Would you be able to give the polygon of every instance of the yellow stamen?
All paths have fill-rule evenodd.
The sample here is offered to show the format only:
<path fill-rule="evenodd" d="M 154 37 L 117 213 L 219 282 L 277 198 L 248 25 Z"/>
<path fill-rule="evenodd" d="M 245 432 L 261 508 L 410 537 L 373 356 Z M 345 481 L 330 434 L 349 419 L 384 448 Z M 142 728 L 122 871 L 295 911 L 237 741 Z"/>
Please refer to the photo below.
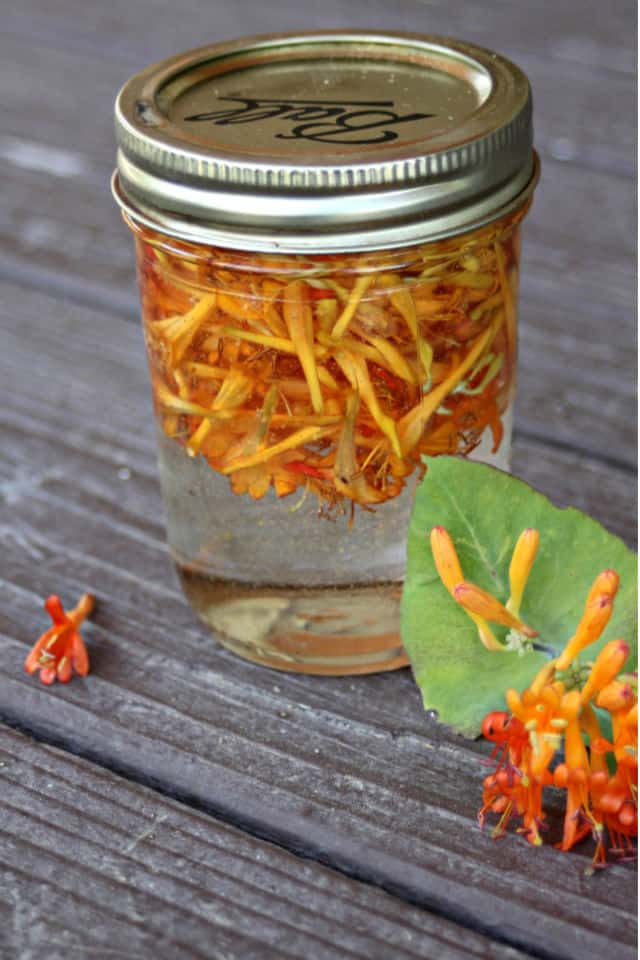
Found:
<path fill-rule="evenodd" d="M 542 741 L 552 747 L 554 751 L 560 749 L 562 742 L 562 738 L 560 734 L 554 733 L 542 733 L 541 736 Z"/>

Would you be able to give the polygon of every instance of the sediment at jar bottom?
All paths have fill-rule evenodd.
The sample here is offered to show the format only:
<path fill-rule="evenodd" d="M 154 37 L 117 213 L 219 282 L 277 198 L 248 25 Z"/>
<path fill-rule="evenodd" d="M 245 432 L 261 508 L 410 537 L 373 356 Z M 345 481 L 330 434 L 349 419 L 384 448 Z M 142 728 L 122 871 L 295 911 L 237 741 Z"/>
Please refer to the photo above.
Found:
<path fill-rule="evenodd" d="M 399 612 L 402 583 L 378 583 L 365 586 L 322 586 L 313 588 L 257 585 L 222 580 L 176 562 L 176 567 L 183 590 L 193 609 L 224 646 L 245 659 L 279 670 L 320 675 L 341 675 L 373 673 L 397 669 L 409 665 L 399 635 Z"/>

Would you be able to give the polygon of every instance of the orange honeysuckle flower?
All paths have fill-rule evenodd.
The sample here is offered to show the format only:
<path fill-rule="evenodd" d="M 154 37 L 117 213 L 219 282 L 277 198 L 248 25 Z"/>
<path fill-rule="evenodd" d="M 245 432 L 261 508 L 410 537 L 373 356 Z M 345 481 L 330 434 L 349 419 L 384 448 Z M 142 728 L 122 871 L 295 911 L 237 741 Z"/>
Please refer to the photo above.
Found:
<path fill-rule="evenodd" d="M 538 636 L 538 632 L 525 624 L 517 617 L 508 611 L 506 607 L 486 591 L 471 582 L 463 581 L 453 589 L 454 599 L 463 607 L 470 612 L 482 617 L 486 620 L 509 627 L 530 638 Z"/>
<path fill-rule="evenodd" d="M 566 779 L 567 801 L 562 842 L 557 847 L 566 852 L 592 831 L 600 833 L 602 828 L 600 823 L 595 819 L 591 810 L 589 787 L 589 779 L 591 771 L 589 759 L 583 739 L 579 717 L 581 706 L 581 697 L 578 689 L 566 694 L 563 700 L 562 711 L 567 722 L 564 734 L 567 775 Z"/>
<path fill-rule="evenodd" d="M 610 569 L 606 569 L 599 574 L 594 581 L 586 600 L 586 606 L 590 605 L 599 596 L 603 594 L 608 595 L 614 598 L 617 593 L 619 586 L 619 577 L 616 571 Z"/>
<path fill-rule="evenodd" d="M 530 638 L 538 635 L 536 631 L 522 622 L 517 615 L 525 585 L 534 560 L 538 541 L 538 532 L 532 529 L 525 530 L 517 542 L 510 569 L 512 595 L 506 607 L 495 598 L 473 583 L 466 581 L 451 537 L 444 527 L 437 526 L 431 529 L 430 540 L 435 566 L 442 581 L 449 592 L 476 625 L 481 642 L 489 651 L 507 651 L 510 647 L 496 639 L 489 625 L 489 621 L 508 626 L 522 637 Z M 514 588 L 518 609 L 513 608 Z"/>
<path fill-rule="evenodd" d="M 439 575 L 447 589 L 453 596 L 455 588 L 463 581 L 464 577 L 452 539 L 446 529 L 440 525 L 432 529 L 430 536 L 431 547 L 435 565 Z M 485 619 L 463 607 L 470 618 L 477 627 L 480 639 L 487 650 L 498 651 L 506 649 L 496 638 Z"/>
<path fill-rule="evenodd" d="M 89 671 L 89 661 L 85 645 L 78 628 L 94 609 L 95 599 L 93 595 L 85 593 L 74 609 L 66 613 L 58 596 L 53 594 L 46 600 L 44 605 L 54 624 L 38 640 L 25 660 L 25 669 L 29 674 L 39 670 L 41 682 L 50 686 L 56 679 L 65 683 L 70 681 L 74 672 L 80 676 L 86 676 Z"/>
<path fill-rule="evenodd" d="M 430 538 L 431 547 L 435 565 L 438 573 L 445 586 L 452 594 L 456 586 L 463 581 L 464 577 L 453 542 L 447 530 L 441 526 L 437 526 L 431 529 Z"/>
<path fill-rule="evenodd" d="M 559 679 L 556 672 L 569 666 L 586 645 L 597 640 L 609 620 L 618 582 L 616 571 L 606 570 L 593 583 L 579 627 L 560 657 L 545 664 L 522 693 L 512 689 L 505 692 L 508 710 L 489 713 L 482 725 L 482 734 L 496 745 L 490 757 L 498 762 L 494 773 L 485 778 L 479 820 L 482 826 L 489 812 L 500 816 L 493 837 L 503 835 L 512 817 L 522 821 L 518 830 L 534 845 L 540 844 L 544 824 L 543 789 L 551 784 L 566 793 L 566 805 L 562 841 L 555 846 L 567 852 L 591 833 L 597 843 L 589 873 L 607 865 L 607 854 L 614 854 L 619 860 L 634 858 L 638 826 L 637 805 L 637 677 L 622 673 L 630 648 L 622 639 L 607 642 L 592 664 L 586 680 L 580 681 L 580 670 Z M 594 705 L 610 714 L 613 734 L 611 743 L 603 737 Z M 560 747 L 564 747 L 564 756 L 550 773 Z M 609 763 L 616 769 L 611 775 Z"/>
<path fill-rule="evenodd" d="M 533 528 L 526 528 L 520 536 L 514 549 L 509 569 L 510 589 L 510 596 L 507 602 L 506 607 L 509 612 L 517 616 L 521 605 L 523 593 L 536 557 L 539 544 L 539 532 Z"/>
<path fill-rule="evenodd" d="M 565 670 L 582 650 L 600 637 L 610 619 L 613 609 L 613 604 L 619 583 L 618 575 L 613 570 L 604 570 L 597 576 L 588 594 L 583 614 L 574 635 L 569 641 L 558 659 L 557 670 Z"/>
<path fill-rule="evenodd" d="M 611 683 L 622 669 L 628 657 L 630 650 L 629 646 L 621 639 L 611 641 L 605 645 L 598 655 L 591 669 L 589 676 L 581 694 L 582 702 L 586 703 L 596 694 Z"/>
<path fill-rule="evenodd" d="M 605 686 L 600 690 L 596 699 L 596 705 L 601 708 L 605 709 L 612 714 L 622 711 L 628 711 L 635 704 L 635 697 L 632 685 L 628 682 L 623 682 L 620 680 L 615 680 Z"/>

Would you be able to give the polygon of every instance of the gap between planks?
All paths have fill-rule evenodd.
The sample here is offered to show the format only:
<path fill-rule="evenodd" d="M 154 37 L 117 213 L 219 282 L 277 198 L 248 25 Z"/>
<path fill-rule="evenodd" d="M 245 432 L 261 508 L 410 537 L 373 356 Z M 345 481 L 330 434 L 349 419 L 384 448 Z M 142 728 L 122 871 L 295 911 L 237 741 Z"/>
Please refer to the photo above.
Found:
<path fill-rule="evenodd" d="M 226 912 L 237 909 L 233 891 L 240 883 L 246 886 L 238 905 L 245 904 L 256 925 L 242 923 L 238 935 L 251 933 L 260 937 L 260 923 L 280 922 L 303 938 L 316 936 L 329 945 L 330 956 L 342 944 L 349 956 L 371 956 L 385 960 L 394 947 L 402 957 L 428 957 L 435 948 L 447 960 L 464 960 L 487 955 L 489 946 L 497 960 L 524 960 L 525 955 L 492 941 L 490 945 L 479 935 L 414 908 L 369 885 L 355 886 L 319 865 L 306 867 L 302 858 L 259 841 L 256 845 L 248 835 L 170 802 L 158 793 L 146 793 L 129 780 L 121 782 L 102 767 L 88 766 L 85 761 L 73 761 L 68 753 L 61 755 L 42 744 L 0 726 L 0 756 L 9 758 L 8 786 L 32 792 L 37 811 L 55 783 L 46 783 L 61 766 L 58 793 L 63 828 L 83 814 L 83 805 L 77 790 L 86 784 L 87 827 L 85 840 L 104 847 L 104 834 L 112 823 L 116 834 L 104 869 L 92 865 L 97 877 L 119 880 L 118 859 L 130 856 L 159 823 L 169 821 L 169 832 L 153 838 L 148 850 L 132 859 L 139 869 L 148 866 L 161 881 L 161 891 L 144 884 L 141 896 L 167 895 L 166 882 L 180 880 L 185 864 L 194 864 L 193 876 L 183 875 L 186 887 L 201 894 L 210 891 Z M 322 921 L 330 916 L 331 897 L 341 897 L 334 910 L 335 929 L 324 931 Z M 91 849 L 79 860 L 79 866 L 92 869 Z M 40 821 L 39 845 L 46 848 L 46 825 Z M 187 915 L 202 919 L 201 912 L 186 903 Z M 20 777 L 19 763 L 24 754 L 25 778 Z M 172 857 L 178 854 L 182 866 L 172 867 Z M 137 885 L 125 869 L 123 880 Z M 7 809 L 15 809 L 16 803 L 8 796 Z M 264 907 L 270 896 L 273 900 L 272 909 Z M 159 933 L 157 923 L 150 932 Z M 12 760 L 19 765 L 14 773 Z M 72 817 L 67 822 L 64 811 Z"/>
<path fill-rule="evenodd" d="M 205 803 L 201 798 L 169 788 L 162 781 L 142 775 L 134 768 L 116 763 L 112 759 L 68 743 L 62 738 L 53 736 L 37 724 L 30 726 L 0 713 L 0 723 L 21 734 L 30 737 L 38 743 L 58 749 L 144 788 L 152 790 L 160 796 L 206 815 L 257 840 L 268 843 L 297 857 L 330 869 L 343 876 L 389 895 L 406 904 L 427 910 L 432 914 L 472 932 L 485 936 L 495 943 L 513 950 L 515 960 L 522 954 L 537 960 L 563 960 L 564 955 L 555 950 L 537 949 L 519 937 L 514 938 L 501 934 L 499 928 L 489 923 L 485 924 L 467 915 L 463 909 L 443 909 L 441 903 L 420 894 L 414 889 L 389 882 L 345 858 L 341 859 L 303 845 L 299 841 L 289 842 L 257 821 L 233 815 L 229 810 Z M 624 952 L 618 955 L 624 960 Z"/>

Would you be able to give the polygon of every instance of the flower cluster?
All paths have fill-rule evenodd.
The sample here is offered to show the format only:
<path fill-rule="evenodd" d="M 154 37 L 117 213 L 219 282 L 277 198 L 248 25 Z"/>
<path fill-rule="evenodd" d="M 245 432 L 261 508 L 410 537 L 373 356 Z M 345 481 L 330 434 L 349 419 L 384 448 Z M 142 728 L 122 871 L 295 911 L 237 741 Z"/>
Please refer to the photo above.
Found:
<path fill-rule="evenodd" d="M 505 605 L 475 584 L 465 580 L 453 542 L 445 527 L 437 526 L 431 530 L 431 544 L 435 565 L 442 581 L 458 604 L 462 607 L 475 624 L 481 641 L 489 651 L 510 650 L 512 645 L 500 643 L 489 626 L 490 622 L 510 627 L 515 638 L 525 641 L 537 636 L 537 632 L 522 621 L 518 616 L 525 585 L 534 562 L 539 542 L 538 531 L 528 528 L 521 535 L 514 549 L 509 571 L 511 595 Z"/>
<path fill-rule="evenodd" d="M 58 595 L 52 595 L 46 600 L 44 605 L 53 622 L 52 626 L 42 634 L 25 660 L 25 669 L 29 674 L 39 670 L 40 681 L 48 686 L 57 680 L 64 683 L 69 682 L 74 672 L 80 676 L 86 676 L 89 671 L 89 661 L 86 647 L 78 629 L 80 625 L 92 612 L 95 604 L 95 598 L 86 592 L 74 609 L 66 613 Z"/>
<path fill-rule="evenodd" d="M 592 868 L 605 866 L 608 852 L 624 859 L 634 856 L 637 833 L 637 674 L 622 675 L 630 650 L 622 638 L 607 642 L 592 663 L 581 668 L 576 658 L 587 647 L 600 638 L 611 617 L 620 579 L 614 570 L 605 570 L 597 576 L 587 596 L 581 620 L 559 656 L 547 662 L 522 694 L 513 689 L 506 691 L 507 711 L 494 711 L 484 718 L 482 734 L 496 745 L 491 757 L 497 763 L 494 771 L 485 778 L 479 821 L 482 826 L 488 813 L 500 815 L 492 836 L 502 836 L 512 818 L 519 822 L 518 830 L 532 844 L 541 845 L 545 822 L 542 797 L 546 786 L 566 791 L 566 810 L 560 850 L 567 851 L 591 833 L 597 843 Z M 436 567 L 445 586 L 476 624 L 482 642 L 489 650 L 506 650 L 510 648 L 497 640 L 489 626 L 489 622 L 507 625 L 526 639 L 537 634 L 517 618 L 525 585 L 534 561 L 539 539 L 536 530 L 524 530 L 515 548 L 509 571 L 511 594 L 506 606 L 464 579 L 452 540 L 442 527 L 432 529 L 431 542 Z M 596 708 L 610 716 L 611 740 L 604 738 Z"/>

